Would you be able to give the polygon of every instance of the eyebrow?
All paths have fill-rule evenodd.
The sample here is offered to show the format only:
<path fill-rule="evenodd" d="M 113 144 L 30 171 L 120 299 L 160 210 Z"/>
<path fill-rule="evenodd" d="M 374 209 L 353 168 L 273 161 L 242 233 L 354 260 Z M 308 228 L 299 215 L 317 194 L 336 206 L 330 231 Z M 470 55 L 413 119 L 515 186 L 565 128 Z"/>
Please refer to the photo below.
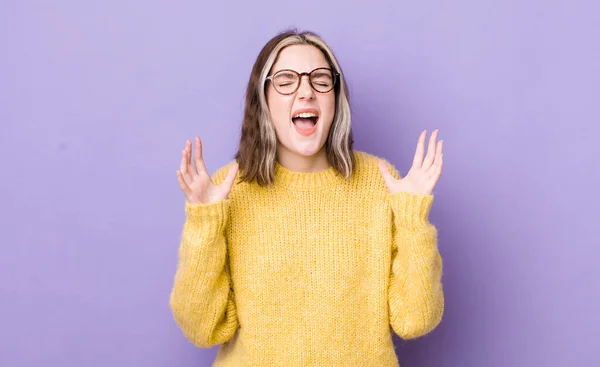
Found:
<path fill-rule="evenodd" d="M 278 75 L 287 77 L 292 78 L 292 77 L 296 77 L 296 74 L 295 74 L 290 71 L 282 71 L 284 72 L 280 72 Z"/>
<path fill-rule="evenodd" d="M 281 68 L 271 73 L 274 74 L 283 71 L 297 71 L 295 72 L 302 73 L 292 68 L 291 68 Z M 332 71 L 331 67 L 328 65 L 326 66 L 319 66 L 309 71 L 305 71 L 308 73 L 309 73 L 317 69 L 328 69 L 328 71 Z"/>

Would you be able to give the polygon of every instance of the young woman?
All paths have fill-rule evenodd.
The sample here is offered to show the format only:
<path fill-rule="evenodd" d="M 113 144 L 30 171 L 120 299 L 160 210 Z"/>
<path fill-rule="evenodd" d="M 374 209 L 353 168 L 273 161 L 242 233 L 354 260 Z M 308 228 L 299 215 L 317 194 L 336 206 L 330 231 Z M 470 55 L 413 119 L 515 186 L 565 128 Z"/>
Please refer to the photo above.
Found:
<path fill-rule="evenodd" d="M 433 199 L 432 191 L 442 172 L 442 141 L 437 142 L 437 131 L 432 132 L 424 158 L 426 130 L 419 136 L 411 169 L 403 178 L 387 160 L 352 149 L 351 116 L 345 79 L 338 61 L 326 43 L 314 33 L 289 31 L 277 35 L 264 46 L 255 63 L 248 84 L 241 140 L 235 160 L 223 166 L 211 177 L 203 162 L 200 139 L 196 137 L 194 153 L 190 141 L 186 143 L 177 177 L 185 198 L 186 220 L 184 224 L 170 304 L 176 322 L 187 338 L 199 347 L 221 346 L 213 366 L 398 366 L 391 331 L 405 339 L 419 337 L 431 331 L 440 323 L 444 308 L 442 282 L 442 260 L 437 247 L 437 231 L 428 218 Z"/>

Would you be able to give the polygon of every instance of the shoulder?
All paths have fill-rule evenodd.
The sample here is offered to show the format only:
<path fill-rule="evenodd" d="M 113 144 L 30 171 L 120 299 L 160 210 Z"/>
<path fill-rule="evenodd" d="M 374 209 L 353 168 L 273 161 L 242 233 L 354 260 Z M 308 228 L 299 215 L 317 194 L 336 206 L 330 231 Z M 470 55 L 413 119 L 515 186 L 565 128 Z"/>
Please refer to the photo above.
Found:
<path fill-rule="evenodd" d="M 348 181 L 349 189 L 360 193 L 360 195 L 364 200 L 376 202 L 386 197 L 389 191 L 379 166 L 382 161 L 395 178 L 399 178 L 400 174 L 393 164 L 383 157 L 362 151 L 353 150 L 356 164 L 351 179 Z"/>
<path fill-rule="evenodd" d="M 212 179 L 215 184 L 218 185 L 223 182 L 227 175 L 230 169 L 236 162 L 235 160 L 231 160 L 218 167 L 211 176 Z M 236 183 L 239 176 L 239 170 L 236 175 Z"/>
<path fill-rule="evenodd" d="M 357 176 L 362 178 L 367 177 L 374 177 L 378 179 L 381 178 L 381 173 L 379 167 L 379 162 L 383 162 L 387 167 L 394 177 L 398 179 L 401 177 L 401 174 L 395 166 L 386 159 L 386 158 L 362 151 L 354 150 L 354 153 L 356 161 L 355 173 Z"/>

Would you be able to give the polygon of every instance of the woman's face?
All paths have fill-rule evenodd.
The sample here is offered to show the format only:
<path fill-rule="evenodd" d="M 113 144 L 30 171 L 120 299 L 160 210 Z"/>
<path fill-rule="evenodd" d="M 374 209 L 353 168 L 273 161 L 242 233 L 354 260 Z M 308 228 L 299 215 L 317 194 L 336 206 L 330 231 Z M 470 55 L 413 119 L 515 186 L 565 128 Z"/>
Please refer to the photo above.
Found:
<path fill-rule="evenodd" d="M 278 141 L 277 151 L 280 156 L 285 155 L 287 159 L 312 156 L 320 152 L 326 141 L 333 119 L 335 111 L 335 94 L 334 90 L 324 93 L 316 92 L 310 85 L 308 75 L 301 76 L 299 87 L 296 92 L 288 95 L 280 94 L 275 88 L 275 83 L 284 88 L 286 84 L 285 76 L 267 84 L 266 95 L 270 113 L 275 129 Z M 270 76 L 283 69 L 290 69 L 299 73 L 310 72 L 320 67 L 330 68 L 322 52 L 316 47 L 309 45 L 295 45 L 284 48 L 280 53 L 278 59 L 271 69 Z M 301 115 L 305 118 L 296 117 L 303 111 L 308 114 Z M 318 82 L 316 77 L 314 83 Z"/>

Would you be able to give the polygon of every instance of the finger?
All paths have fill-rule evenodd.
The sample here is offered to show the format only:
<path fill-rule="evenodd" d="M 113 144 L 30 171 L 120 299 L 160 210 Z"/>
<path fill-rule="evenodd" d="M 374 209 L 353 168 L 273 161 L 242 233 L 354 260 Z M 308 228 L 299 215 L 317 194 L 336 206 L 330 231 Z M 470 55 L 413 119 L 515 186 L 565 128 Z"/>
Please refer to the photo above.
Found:
<path fill-rule="evenodd" d="M 207 173 L 206 167 L 203 160 L 202 151 L 202 144 L 198 136 L 195 138 L 196 150 L 194 156 L 194 163 L 196 167 L 198 173 Z"/>
<path fill-rule="evenodd" d="M 186 160 L 187 160 L 186 164 L 188 165 L 187 169 L 190 174 L 192 178 L 197 175 L 197 173 L 196 169 L 192 163 L 192 145 L 191 141 L 187 140 L 186 141 L 186 151 L 187 155 Z"/>
<path fill-rule="evenodd" d="M 418 168 L 422 167 L 423 159 L 424 144 L 427 131 L 425 129 L 420 135 L 418 141 L 415 153 L 413 160 L 413 167 Z"/>
<path fill-rule="evenodd" d="M 182 151 L 182 156 L 180 164 L 180 171 L 185 174 L 187 171 L 186 156 L 185 147 Z"/>
<path fill-rule="evenodd" d="M 383 178 L 385 182 L 388 187 L 391 187 L 395 179 L 392 175 L 384 161 L 380 160 L 379 159 L 378 166 L 379 168 Z"/>
<path fill-rule="evenodd" d="M 440 159 L 441 153 L 442 155 L 442 150 L 443 140 L 441 140 L 437 143 L 436 154 L 435 159 L 433 163 L 427 171 L 428 172 L 429 172 L 435 169 L 435 167 L 438 163 Z"/>
<path fill-rule="evenodd" d="M 180 171 L 186 183 L 189 185 L 192 183 L 193 179 L 189 171 L 188 172 L 188 167 L 187 160 L 188 154 L 186 149 L 182 149 L 182 159 L 180 167 Z"/>
<path fill-rule="evenodd" d="M 437 161 L 432 165 L 432 169 L 429 173 L 429 177 L 435 179 L 435 183 L 438 180 L 441 174 L 443 166 L 443 154 L 439 154 L 439 159 L 435 160 Z"/>
<path fill-rule="evenodd" d="M 229 169 L 226 177 L 220 186 L 225 189 L 228 194 L 230 192 L 235 180 L 237 172 L 239 167 L 237 162 L 234 162 Z"/>
<path fill-rule="evenodd" d="M 434 159 L 436 155 L 436 141 L 438 133 L 438 129 L 434 130 L 430 137 L 429 141 L 427 154 L 423 163 L 422 167 L 428 170 L 433 163 Z"/>
<path fill-rule="evenodd" d="M 180 189 L 182 190 L 186 197 L 190 197 L 189 196 L 191 193 L 191 191 L 189 187 L 186 183 L 184 179 L 183 175 L 181 171 L 177 171 L 177 176 Z"/>

